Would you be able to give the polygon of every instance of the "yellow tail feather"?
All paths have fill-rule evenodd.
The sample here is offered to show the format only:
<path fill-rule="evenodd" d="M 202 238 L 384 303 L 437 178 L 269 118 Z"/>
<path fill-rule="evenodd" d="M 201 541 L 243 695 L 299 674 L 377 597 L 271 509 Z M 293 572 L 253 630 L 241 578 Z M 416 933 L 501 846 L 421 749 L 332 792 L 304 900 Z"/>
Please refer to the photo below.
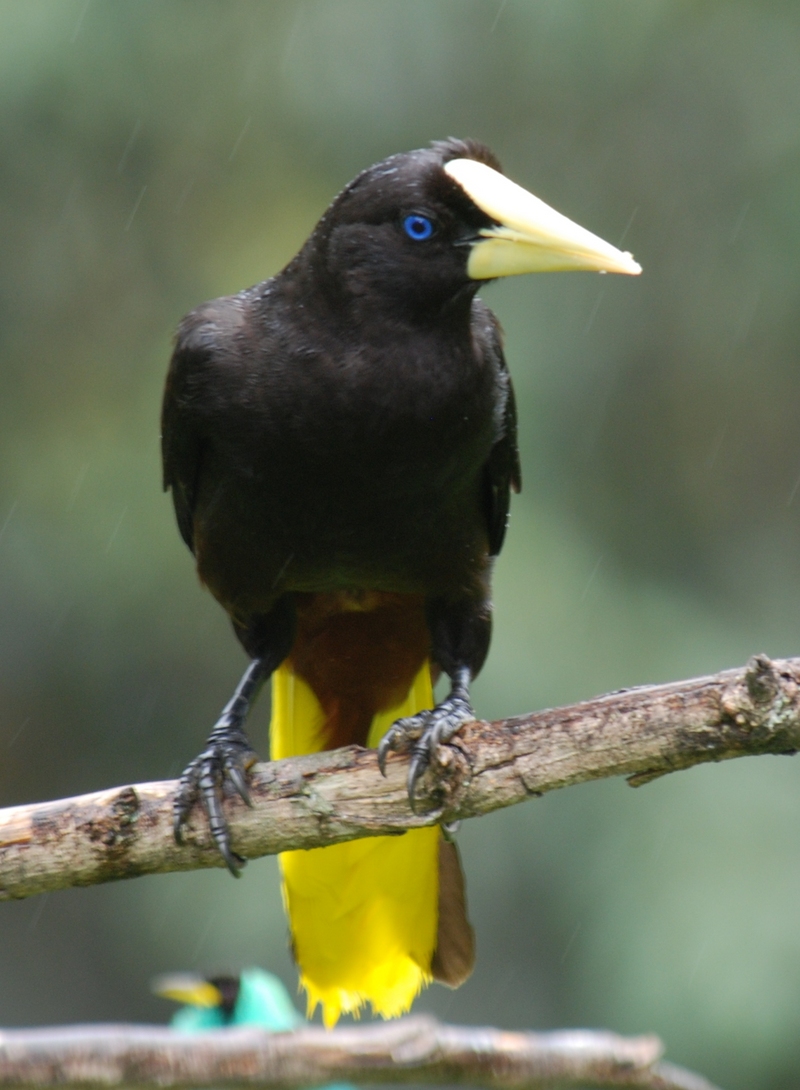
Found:
<path fill-rule="evenodd" d="M 437 826 L 413 830 L 400 837 L 374 837 L 327 847 L 282 853 L 279 858 L 283 879 L 283 896 L 293 938 L 294 955 L 300 970 L 300 982 L 307 992 L 309 1017 L 320 1003 L 325 1026 L 334 1026 L 341 1013 L 357 1014 L 365 1003 L 386 1019 L 407 1012 L 417 993 L 431 981 L 430 966 L 436 942 L 438 918 L 438 859 L 440 832 Z M 320 751 L 324 714 L 310 686 L 285 663 L 273 674 L 273 704 L 271 728 L 271 758 L 276 759 Z M 429 667 L 427 661 L 416 677 L 403 703 L 374 717 L 366 744 L 374 748 L 394 720 L 434 706 Z"/>

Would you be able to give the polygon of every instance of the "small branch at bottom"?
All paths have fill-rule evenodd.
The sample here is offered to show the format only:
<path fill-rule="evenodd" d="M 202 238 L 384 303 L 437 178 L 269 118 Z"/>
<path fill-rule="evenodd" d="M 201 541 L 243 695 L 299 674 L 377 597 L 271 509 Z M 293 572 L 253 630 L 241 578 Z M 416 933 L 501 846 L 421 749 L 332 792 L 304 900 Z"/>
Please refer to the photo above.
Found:
<path fill-rule="evenodd" d="M 0 1031 L 0 1086 L 32 1089 L 58 1085 L 59 1090 L 130 1087 L 164 1090 L 212 1087 L 285 1090 L 334 1082 L 443 1084 L 462 1083 L 505 1090 L 545 1090 L 598 1087 L 624 1087 L 633 1090 L 716 1090 L 700 1076 L 661 1061 L 662 1045 L 656 1036 L 626 1038 L 602 1031 L 572 1030 L 546 1033 L 512 1032 L 489 1028 L 448 1026 L 426 1016 L 414 1016 L 391 1022 L 328 1030 L 310 1026 L 288 1033 L 270 1033 L 250 1026 L 187 1034 L 164 1027 L 141 1025 L 88 1025 Z"/>

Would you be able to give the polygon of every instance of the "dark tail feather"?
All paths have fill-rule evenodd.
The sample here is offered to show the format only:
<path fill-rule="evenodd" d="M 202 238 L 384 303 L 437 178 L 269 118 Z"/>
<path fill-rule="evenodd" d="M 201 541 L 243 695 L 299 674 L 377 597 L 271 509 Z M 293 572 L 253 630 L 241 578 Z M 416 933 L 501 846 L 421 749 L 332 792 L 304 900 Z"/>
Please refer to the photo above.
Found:
<path fill-rule="evenodd" d="M 431 965 L 431 972 L 435 980 L 454 988 L 458 987 L 471 975 L 475 960 L 475 941 L 474 932 L 468 920 L 464 878 L 457 846 L 442 837 L 439 847 L 439 893 L 437 943 Z"/>

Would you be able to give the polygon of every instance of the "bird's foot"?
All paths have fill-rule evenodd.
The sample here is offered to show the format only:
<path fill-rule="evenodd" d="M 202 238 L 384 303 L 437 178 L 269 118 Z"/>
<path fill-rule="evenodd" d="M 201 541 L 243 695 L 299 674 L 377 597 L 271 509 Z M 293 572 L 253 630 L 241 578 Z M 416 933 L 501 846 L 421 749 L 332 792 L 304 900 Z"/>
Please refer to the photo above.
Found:
<path fill-rule="evenodd" d="M 381 772 L 385 775 L 386 757 L 390 751 L 411 752 L 411 760 L 408 776 L 408 795 L 413 808 L 416 786 L 432 760 L 438 746 L 449 741 L 464 724 L 473 720 L 475 715 L 468 697 L 457 693 L 451 693 L 444 701 L 431 710 L 422 711 L 413 716 L 399 719 L 392 725 L 380 741 L 378 748 L 378 761 Z"/>
<path fill-rule="evenodd" d="M 247 773 L 257 760 L 239 718 L 223 714 L 209 736 L 206 747 L 187 767 L 181 777 L 179 787 L 173 803 L 173 818 L 175 839 L 179 844 L 183 844 L 183 830 L 194 804 L 199 801 L 205 811 L 213 839 L 231 873 L 237 878 L 246 860 L 232 850 L 228 824 L 222 809 L 222 801 L 226 786 L 230 785 L 248 806 L 252 805 L 247 783 Z"/>

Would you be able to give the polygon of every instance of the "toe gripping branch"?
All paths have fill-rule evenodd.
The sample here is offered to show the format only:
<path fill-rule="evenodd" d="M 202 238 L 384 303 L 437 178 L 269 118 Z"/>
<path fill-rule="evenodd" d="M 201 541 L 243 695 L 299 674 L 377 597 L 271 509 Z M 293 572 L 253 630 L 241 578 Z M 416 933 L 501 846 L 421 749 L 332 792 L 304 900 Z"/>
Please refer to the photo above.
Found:
<path fill-rule="evenodd" d="M 264 658 L 254 658 L 247 668 L 233 696 L 222 712 L 208 738 L 206 747 L 187 767 L 183 773 L 173 805 L 173 823 L 175 839 L 180 844 L 184 844 L 183 831 L 195 802 L 200 802 L 207 816 L 211 834 L 230 872 L 237 878 L 246 860 L 232 850 L 228 825 L 222 807 L 225 786 L 229 783 L 248 806 L 252 805 L 247 783 L 247 773 L 257 759 L 244 728 L 247 715 L 266 674 Z"/>
<path fill-rule="evenodd" d="M 410 803 L 414 809 L 416 787 L 431 762 L 438 746 L 449 741 L 465 723 L 472 721 L 475 717 L 469 694 L 471 675 L 469 668 L 463 665 L 451 674 L 452 688 L 447 698 L 430 710 L 422 711 L 413 716 L 399 719 L 392 725 L 381 740 L 378 747 L 378 762 L 381 772 L 385 775 L 386 758 L 390 751 L 411 752 L 411 758 L 408 775 L 408 791 Z"/>

